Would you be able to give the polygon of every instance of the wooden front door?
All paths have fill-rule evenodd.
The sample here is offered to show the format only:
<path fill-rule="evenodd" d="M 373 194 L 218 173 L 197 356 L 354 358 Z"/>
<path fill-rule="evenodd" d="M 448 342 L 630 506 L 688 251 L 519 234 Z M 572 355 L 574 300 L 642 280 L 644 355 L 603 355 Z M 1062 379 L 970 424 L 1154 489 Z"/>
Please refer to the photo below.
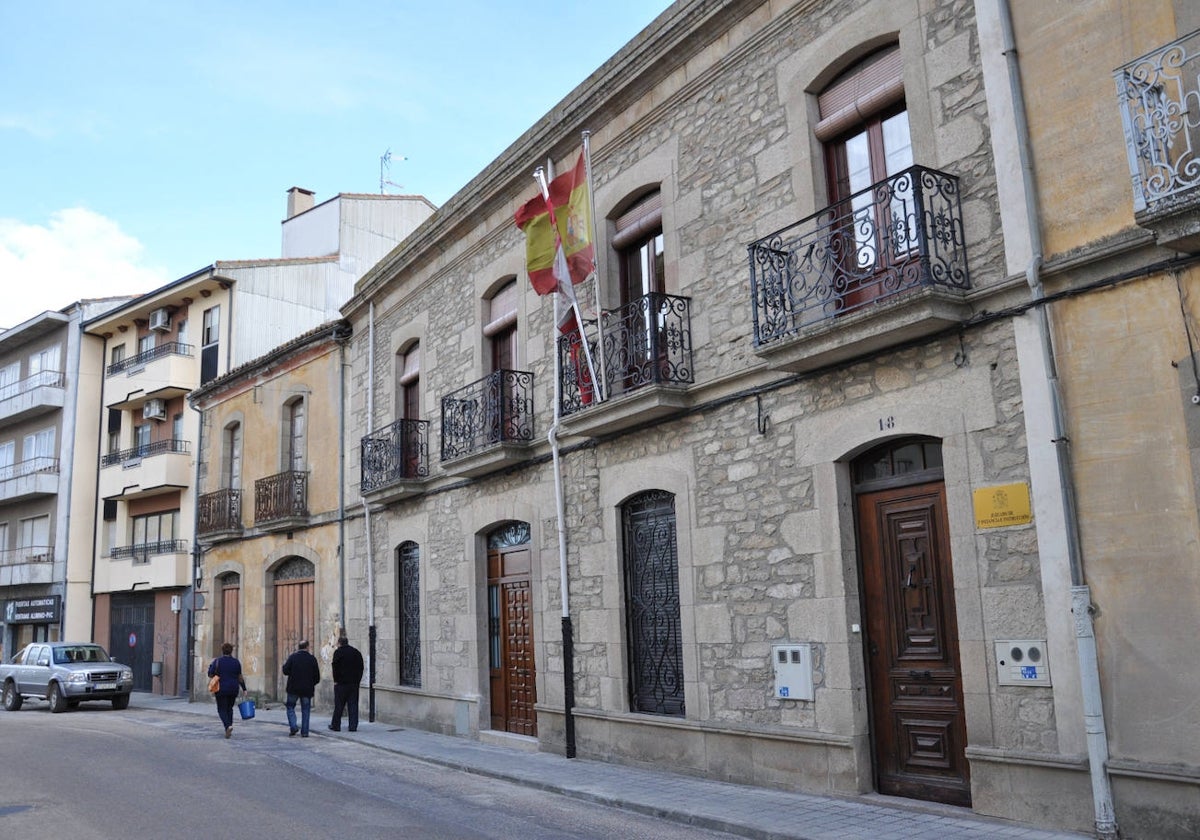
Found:
<path fill-rule="evenodd" d="M 966 737 L 944 488 L 940 481 L 865 493 L 857 497 L 860 553 L 862 560 L 876 783 L 879 793 L 970 806 L 969 771 L 965 756 Z"/>
<path fill-rule="evenodd" d="M 531 550 L 527 545 L 491 549 L 488 553 L 489 651 L 491 729 L 533 736 L 537 735 L 535 707 L 536 695 L 530 574 L 531 568 Z"/>
<path fill-rule="evenodd" d="M 312 644 L 315 634 L 314 605 L 314 581 L 310 579 L 304 580 L 287 579 L 275 581 L 276 659 L 276 697 L 286 696 L 286 679 L 280 669 L 290 654 L 297 650 L 299 640 L 309 640 Z"/>

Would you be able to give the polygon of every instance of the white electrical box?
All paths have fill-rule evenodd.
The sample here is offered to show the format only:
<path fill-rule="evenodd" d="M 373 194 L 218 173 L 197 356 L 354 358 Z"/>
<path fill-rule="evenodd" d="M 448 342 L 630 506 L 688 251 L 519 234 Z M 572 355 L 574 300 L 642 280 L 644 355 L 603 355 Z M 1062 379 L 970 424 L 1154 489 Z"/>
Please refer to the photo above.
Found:
<path fill-rule="evenodd" d="M 998 679 L 999 685 L 1022 685 L 1051 686 L 1051 676 L 1045 640 L 1005 640 L 994 642 L 995 649 Z"/>
<path fill-rule="evenodd" d="M 815 700 L 813 681 L 811 644 L 781 644 L 772 646 L 772 656 L 775 680 L 775 697 L 779 699 L 800 700 Z"/>
<path fill-rule="evenodd" d="M 176 613 L 180 612 L 181 608 L 181 597 L 178 595 L 171 595 L 171 608 L 172 612 Z"/>

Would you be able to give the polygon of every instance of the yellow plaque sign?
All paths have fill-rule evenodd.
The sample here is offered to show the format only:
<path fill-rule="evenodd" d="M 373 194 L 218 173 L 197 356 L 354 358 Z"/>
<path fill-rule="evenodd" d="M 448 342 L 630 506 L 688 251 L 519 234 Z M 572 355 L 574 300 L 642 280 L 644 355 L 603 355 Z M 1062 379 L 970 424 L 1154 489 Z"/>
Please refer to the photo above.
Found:
<path fill-rule="evenodd" d="M 1028 524 L 1032 519 L 1029 487 L 1025 482 L 1015 484 L 1001 485 L 974 490 L 974 509 L 977 529 L 992 528 Z"/>

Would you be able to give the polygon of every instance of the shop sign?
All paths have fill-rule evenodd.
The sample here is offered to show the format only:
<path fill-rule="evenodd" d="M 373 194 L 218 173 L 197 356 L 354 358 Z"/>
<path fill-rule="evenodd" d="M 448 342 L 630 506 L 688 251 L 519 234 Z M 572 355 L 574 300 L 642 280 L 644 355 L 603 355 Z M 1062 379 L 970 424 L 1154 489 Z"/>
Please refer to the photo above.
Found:
<path fill-rule="evenodd" d="M 14 599 L 7 601 L 5 608 L 5 623 L 56 623 L 60 621 L 61 605 L 61 596 L 54 595 L 40 598 L 22 599 Z"/>

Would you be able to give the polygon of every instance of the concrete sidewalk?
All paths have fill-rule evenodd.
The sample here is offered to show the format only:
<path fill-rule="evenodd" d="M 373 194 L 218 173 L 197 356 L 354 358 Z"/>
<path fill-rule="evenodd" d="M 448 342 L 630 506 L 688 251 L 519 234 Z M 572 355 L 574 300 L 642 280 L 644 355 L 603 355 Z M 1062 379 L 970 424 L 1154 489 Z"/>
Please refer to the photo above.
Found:
<path fill-rule="evenodd" d="M 328 731 L 329 709 L 313 711 L 311 735 L 346 740 L 449 767 L 708 829 L 764 840 L 953 840 L 960 838 L 1042 840 L 1080 840 L 1088 835 L 1044 830 L 1022 824 L 976 816 L 963 809 L 922 805 L 873 796 L 843 798 L 803 794 L 706 780 L 678 774 L 600 762 L 421 731 L 379 722 L 368 723 L 363 715 L 356 733 Z M 132 696 L 131 707 L 204 716 L 216 718 L 214 704 L 139 692 Z M 235 738 L 238 726 L 279 726 L 281 736 L 288 730 L 284 705 L 272 703 L 268 709 L 258 708 L 253 722 L 235 722 Z"/>

